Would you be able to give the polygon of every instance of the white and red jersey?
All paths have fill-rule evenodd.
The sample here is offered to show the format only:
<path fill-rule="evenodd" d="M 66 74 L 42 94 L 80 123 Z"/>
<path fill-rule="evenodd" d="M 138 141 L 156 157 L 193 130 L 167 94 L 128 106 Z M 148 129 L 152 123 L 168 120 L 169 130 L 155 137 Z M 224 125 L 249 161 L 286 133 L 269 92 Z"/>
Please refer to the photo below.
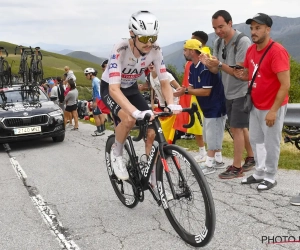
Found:
<path fill-rule="evenodd" d="M 103 73 L 102 80 L 110 84 L 121 84 L 121 88 L 128 88 L 137 82 L 137 79 L 142 75 L 152 61 L 157 71 L 158 79 L 163 80 L 168 79 L 166 68 L 163 59 L 162 52 L 159 46 L 155 42 L 153 45 L 151 51 L 147 54 L 138 58 L 135 57 L 130 47 L 129 40 L 127 39 L 122 41 L 115 45 L 109 59 L 106 69 Z"/>

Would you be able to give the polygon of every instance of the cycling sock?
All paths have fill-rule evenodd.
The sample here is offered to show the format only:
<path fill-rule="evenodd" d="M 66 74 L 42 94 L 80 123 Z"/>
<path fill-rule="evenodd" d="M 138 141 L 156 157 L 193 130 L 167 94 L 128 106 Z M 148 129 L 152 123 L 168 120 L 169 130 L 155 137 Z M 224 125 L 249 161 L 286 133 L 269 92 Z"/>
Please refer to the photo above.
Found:
<path fill-rule="evenodd" d="M 105 127 L 103 123 L 101 126 L 102 131 L 106 130 L 105 129 Z"/>
<path fill-rule="evenodd" d="M 101 126 L 95 126 L 97 127 L 97 131 L 100 132 L 102 132 L 102 130 Z"/>
<path fill-rule="evenodd" d="M 205 164 L 207 167 L 212 167 L 213 165 L 214 157 L 211 157 L 207 156 Z"/>
<path fill-rule="evenodd" d="M 113 152 L 114 150 L 114 154 L 116 157 L 124 155 L 123 154 L 123 149 L 124 143 L 121 143 L 116 140 L 115 141 L 115 146 Z"/>
<path fill-rule="evenodd" d="M 222 155 L 222 153 L 220 152 L 215 152 L 215 158 L 216 162 L 220 162 L 218 163 L 223 162 Z"/>
<path fill-rule="evenodd" d="M 200 155 L 205 156 L 207 153 L 205 149 L 205 146 L 201 147 L 199 147 L 199 151 Z"/>

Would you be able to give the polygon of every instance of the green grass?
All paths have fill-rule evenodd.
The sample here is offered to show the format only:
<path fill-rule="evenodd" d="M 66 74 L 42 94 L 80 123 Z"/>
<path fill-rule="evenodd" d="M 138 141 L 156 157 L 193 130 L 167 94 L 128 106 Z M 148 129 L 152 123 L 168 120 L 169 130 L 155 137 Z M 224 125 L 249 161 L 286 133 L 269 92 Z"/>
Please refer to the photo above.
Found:
<path fill-rule="evenodd" d="M 280 145 L 281 149 L 279 161 L 279 168 L 284 169 L 296 170 L 300 170 L 300 166 L 299 162 L 300 152 L 294 145 L 290 144 L 284 144 L 283 139 Z M 225 157 L 232 158 L 233 156 L 233 141 L 227 132 L 225 132 L 223 143 L 222 155 Z M 180 139 L 182 140 L 177 140 L 176 144 L 182 147 L 187 148 L 188 148 L 188 150 L 196 151 L 200 148 L 197 145 L 195 140 L 186 140 Z M 246 157 L 246 153 L 245 151 L 243 157 Z"/>
<path fill-rule="evenodd" d="M 48 77 L 63 76 L 64 72 L 64 66 L 69 66 L 71 70 L 73 70 L 77 78 L 76 82 L 78 86 L 91 87 L 91 81 L 87 80 L 83 72 L 85 68 L 90 67 L 97 69 L 99 73 L 101 73 L 101 69 L 100 65 L 94 63 L 79 59 L 67 56 L 49 52 L 41 50 L 43 57 L 42 61 L 44 72 L 44 78 Z M 10 65 L 12 65 L 12 73 L 16 75 L 19 69 L 20 59 L 20 51 L 17 51 L 17 55 L 14 55 L 14 49 L 18 45 L 1 41 L 0 42 L 0 46 L 5 47 L 10 55 L 6 58 Z M 12 60 L 14 63 L 12 64 Z M 29 63 L 29 57 L 28 60 Z"/>
<path fill-rule="evenodd" d="M 281 149 L 279 161 L 279 168 L 281 169 L 296 170 L 300 170 L 300 166 L 299 162 L 300 152 L 295 146 L 296 145 L 288 144 L 284 144 L 283 140 L 282 139 L 281 145 Z M 227 132 L 226 131 L 224 135 L 222 155 L 225 157 L 232 158 L 233 154 L 233 141 Z M 181 139 L 176 141 L 176 145 L 178 145 L 184 148 L 187 148 L 189 152 L 190 151 L 197 151 L 200 149 L 197 145 L 195 140 L 189 140 Z M 135 131 L 131 131 L 130 135 L 135 136 L 137 136 L 139 132 Z M 106 129 L 111 130 L 113 130 L 112 129 L 109 123 L 106 123 Z M 82 121 L 85 123 L 89 123 L 95 125 L 89 121 Z M 246 153 L 244 151 L 244 157 L 246 157 Z"/>

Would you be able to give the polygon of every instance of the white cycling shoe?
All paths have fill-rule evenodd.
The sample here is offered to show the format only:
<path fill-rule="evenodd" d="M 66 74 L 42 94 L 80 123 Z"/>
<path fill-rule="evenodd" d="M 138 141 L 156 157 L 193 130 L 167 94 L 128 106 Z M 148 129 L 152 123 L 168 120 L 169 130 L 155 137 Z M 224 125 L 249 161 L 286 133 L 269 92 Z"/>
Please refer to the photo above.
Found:
<path fill-rule="evenodd" d="M 128 172 L 126 168 L 126 166 L 124 166 L 123 159 L 123 157 L 121 156 L 116 157 L 112 150 L 111 157 L 111 164 L 114 172 L 118 179 L 124 180 L 128 180 L 129 178 Z"/>

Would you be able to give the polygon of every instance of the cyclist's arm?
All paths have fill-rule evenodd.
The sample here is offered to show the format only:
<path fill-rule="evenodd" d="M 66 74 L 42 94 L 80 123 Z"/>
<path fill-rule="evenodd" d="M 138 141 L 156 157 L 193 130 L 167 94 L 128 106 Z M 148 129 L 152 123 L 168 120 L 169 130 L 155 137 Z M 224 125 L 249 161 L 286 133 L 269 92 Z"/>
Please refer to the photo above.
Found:
<path fill-rule="evenodd" d="M 111 96 L 121 108 L 122 109 L 128 114 L 132 116 L 132 114 L 137 108 L 131 104 L 121 91 L 120 88 L 121 84 L 110 84 L 109 87 L 109 93 Z"/>

